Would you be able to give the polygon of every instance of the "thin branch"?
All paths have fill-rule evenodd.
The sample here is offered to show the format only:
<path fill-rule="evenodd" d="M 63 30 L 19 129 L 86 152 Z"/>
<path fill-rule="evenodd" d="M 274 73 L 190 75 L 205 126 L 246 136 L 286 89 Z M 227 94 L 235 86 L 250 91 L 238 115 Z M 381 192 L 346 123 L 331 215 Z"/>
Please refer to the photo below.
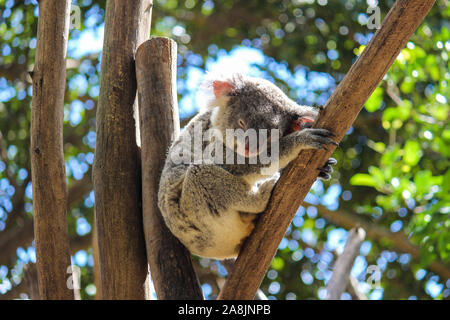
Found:
<path fill-rule="evenodd" d="M 354 277 L 350 275 L 349 277 L 349 281 L 348 281 L 346 290 L 347 290 L 352 297 L 353 300 L 367 300 L 367 297 L 361 292 L 359 290 L 357 286 L 358 284 L 358 280 Z"/>
<path fill-rule="evenodd" d="M 318 210 L 318 215 L 324 218 L 328 221 L 336 225 L 344 228 L 348 230 L 360 226 L 366 231 L 367 237 L 376 240 L 388 239 L 394 250 L 400 253 L 402 252 L 411 254 L 413 259 L 420 259 L 420 247 L 414 244 L 408 239 L 407 235 L 400 231 L 395 233 L 392 232 L 386 228 L 366 221 L 357 215 L 341 210 L 335 211 L 331 211 L 322 206 L 317 206 Z M 438 275 L 443 279 L 450 279 L 450 267 L 444 264 L 441 260 L 435 259 L 427 268 Z"/>
<path fill-rule="evenodd" d="M 260 218 L 253 232 L 243 246 L 237 260 L 233 271 L 220 294 L 220 299 L 253 299 L 262 281 L 282 239 L 295 214 L 317 177 L 317 169 L 324 164 L 334 151 L 334 147 L 326 151 L 322 150 L 304 151 L 284 170 L 273 192 L 268 207 L 265 212 Z M 434 0 L 398 0 L 385 18 L 382 26 L 375 34 L 368 45 L 331 96 L 325 107 L 321 113 L 315 127 L 328 129 L 336 134 L 336 140 L 340 141 L 354 121 L 364 104 L 382 79 L 414 31 L 435 2 Z"/>
<path fill-rule="evenodd" d="M 24 266 L 23 273 L 23 277 L 22 282 L 25 282 L 27 288 L 27 292 L 30 299 L 33 300 L 40 300 L 38 281 L 38 277 L 36 264 L 30 262 Z"/>
<path fill-rule="evenodd" d="M 344 291 L 349 281 L 349 276 L 355 260 L 359 253 L 360 248 L 365 238 L 365 233 L 364 229 L 360 228 L 356 228 L 349 231 L 347 240 L 343 254 L 338 257 L 334 266 L 333 272 L 332 276 L 327 285 L 327 300 L 336 300 L 340 299 L 341 295 Z"/>

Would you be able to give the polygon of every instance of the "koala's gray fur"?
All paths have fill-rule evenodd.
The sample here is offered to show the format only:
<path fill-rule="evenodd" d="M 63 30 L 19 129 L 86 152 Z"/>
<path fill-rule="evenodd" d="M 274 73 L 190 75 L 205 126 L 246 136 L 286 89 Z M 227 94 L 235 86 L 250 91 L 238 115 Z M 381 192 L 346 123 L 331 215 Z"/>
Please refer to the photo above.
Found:
<path fill-rule="evenodd" d="M 307 106 L 299 106 L 268 80 L 235 75 L 229 78 L 209 79 L 206 83 L 205 90 L 214 94 L 207 108 L 194 117 L 170 147 L 165 165 L 161 177 L 158 198 L 158 204 L 168 228 L 192 253 L 200 256 L 221 259 L 236 257 L 242 243 L 254 228 L 254 221 L 258 214 L 264 212 L 277 178 L 273 175 L 278 171 L 261 173 L 261 169 L 270 167 L 259 162 L 255 164 L 195 163 L 193 159 L 194 149 L 192 141 L 195 135 L 194 127 L 201 124 L 202 132 L 212 128 L 220 130 L 225 138 L 225 129 L 238 129 L 243 122 L 246 128 L 263 129 L 279 129 L 279 158 L 278 169 L 282 169 L 297 156 L 301 149 L 326 148 L 325 145 L 335 144 L 331 138 L 333 134 L 327 130 L 307 128 L 285 135 L 292 121 L 301 117 L 317 118 L 317 110 Z M 237 157 L 236 145 L 230 145 L 213 137 L 209 140 L 203 141 L 202 150 L 210 143 L 223 150 L 224 156 L 227 150 Z M 189 160 L 181 163 L 175 162 L 173 158 L 182 154 Z M 327 172 L 331 171 L 329 166 Z"/>

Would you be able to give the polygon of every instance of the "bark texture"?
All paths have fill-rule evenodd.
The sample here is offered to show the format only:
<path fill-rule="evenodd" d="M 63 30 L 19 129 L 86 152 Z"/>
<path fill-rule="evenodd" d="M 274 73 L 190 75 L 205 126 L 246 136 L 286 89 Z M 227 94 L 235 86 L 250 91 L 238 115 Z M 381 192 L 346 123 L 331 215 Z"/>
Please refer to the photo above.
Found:
<path fill-rule="evenodd" d="M 102 299 L 101 280 L 101 275 L 99 258 L 99 254 L 97 229 L 95 221 L 94 222 L 94 226 L 95 226 L 92 231 L 92 253 L 94 261 L 93 273 L 94 275 L 94 283 L 96 287 L 95 300 L 100 300 Z"/>
<path fill-rule="evenodd" d="M 30 262 L 24 266 L 23 273 L 24 277 L 23 281 L 24 281 L 28 290 L 28 295 L 31 300 L 40 300 L 39 291 L 38 278 L 36 264 Z"/>
<path fill-rule="evenodd" d="M 34 227 L 37 270 L 39 289 L 41 299 L 73 299 L 73 292 L 67 287 L 66 282 L 68 276 L 67 269 L 71 264 L 70 257 L 67 218 L 67 192 L 63 146 L 63 109 L 66 80 L 66 58 L 71 0 L 56 1 L 48 0 L 40 0 L 39 5 L 39 11 L 36 54 L 33 76 L 33 86 L 31 128 L 31 159 L 33 199 Z"/>
<path fill-rule="evenodd" d="M 242 248 L 232 273 L 226 282 L 220 294 L 218 299 L 253 299 L 262 281 L 282 239 L 297 210 L 317 177 L 318 171 L 335 150 L 330 146 L 329 150 L 303 151 L 283 172 L 273 192 L 268 207 L 259 220 L 253 232 Z M 328 129 L 336 134 L 336 141 L 340 141 L 352 124 L 365 103 L 384 76 L 408 40 L 435 2 L 434 0 L 397 0 L 385 18 L 381 27 L 375 34 L 368 45 L 331 96 L 320 115 L 315 127 Z"/>
<path fill-rule="evenodd" d="M 338 257 L 334 266 L 333 272 L 332 276 L 327 285 L 327 300 L 336 300 L 340 299 L 341 295 L 344 291 L 348 284 L 350 280 L 350 273 L 353 266 L 355 260 L 359 253 L 360 248 L 365 238 L 365 233 L 364 229 L 360 228 L 356 228 L 349 231 L 348 238 L 345 247 L 344 252 Z"/>
<path fill-rule="evenodd" d="M 176 86 L 176 63 L 177 57 L 176 44 L 172 39 L 157 37 L 143 43 L 139 48 L 136 54 L 136 70 L 138 89 L 141 142 L 142 176 L 142 193 L 143 219 L 148 260 L 155 289 L 159 299 L 203 299 L 202 291 L 193 267 L 190 254 L 186 248 L 173 236 L 166 226 L 157 205 L 159 181 L 169 146 L 179 133 L 179 122 Z"/>
<path fill-rule="evenodd" d="M 152 2 L 148 0 L 133 1 L 111 0 L 106 4 L 105 32 L 101 65 L 100 90 L 96 119 L 97 135 L 95 157 L 93 169 L 93 178 L 95 197 L 95 208 L 101 278 L 101 293 L 103 299 L 145 299 L 144 283 L 148 272 L 140 204 L 140 167 L 138 149 L 136 142 L 136 129 L 133 114 L 136 97 L 136 81 L 134 57 L 138 45 L 149 38 Z"/>

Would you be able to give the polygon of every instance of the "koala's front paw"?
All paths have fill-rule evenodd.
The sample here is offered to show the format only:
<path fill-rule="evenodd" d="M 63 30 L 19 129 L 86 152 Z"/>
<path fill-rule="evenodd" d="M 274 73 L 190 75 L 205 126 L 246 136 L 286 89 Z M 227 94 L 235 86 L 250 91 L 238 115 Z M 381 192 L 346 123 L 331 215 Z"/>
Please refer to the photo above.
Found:
<path fill-rule="evenodd" d="M 299 141 L 302 144 L 307 148 L 328 150 L 327 145 L 333 145 L 338 146 L 338 144 L 330 138 L 336 136 L 330 131 L 326 129 L 310 128 L 306 128 L 297 132 Z"/>
<path fill-rule="evenodd" d="M 317 169 L 321 171 L 320 172 L 318 176 L 319 179 L 324 180 L 330 180 L 331 178 L 330 172 L 331 174 L 333 171 L 332 165 L 335 165 L 337 162 L 337 160 L 333 158 L 329 158 L 331 159 L 328 159 L 324 166 L 320 168 Z"/>

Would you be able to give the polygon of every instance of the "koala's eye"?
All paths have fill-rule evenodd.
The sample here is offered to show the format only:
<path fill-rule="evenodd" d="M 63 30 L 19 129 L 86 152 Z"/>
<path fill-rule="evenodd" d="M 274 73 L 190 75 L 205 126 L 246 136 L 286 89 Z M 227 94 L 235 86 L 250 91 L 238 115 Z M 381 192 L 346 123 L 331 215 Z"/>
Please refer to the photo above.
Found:
<path fill-rule="evenodd" d="M 246 129 L 246 125 L 244 121 L 245 120 L 239 119 L 238 122 L 239 126 L 243 129 L 245 130 Z"/>

